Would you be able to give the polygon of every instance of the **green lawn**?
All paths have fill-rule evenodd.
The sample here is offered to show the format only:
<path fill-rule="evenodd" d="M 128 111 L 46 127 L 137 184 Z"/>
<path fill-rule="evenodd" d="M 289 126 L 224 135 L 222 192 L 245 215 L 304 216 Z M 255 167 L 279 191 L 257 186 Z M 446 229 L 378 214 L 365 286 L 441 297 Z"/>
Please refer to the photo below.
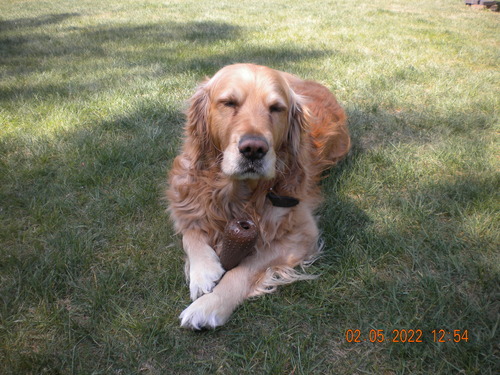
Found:
<path fill-rule="evenodd" d="M 111 0 L 55 1 L 2 0 L 0 12 L 0 374 L 498 374 L 500 370 L 500 236 L 499 110 L 500 106 L 500 14 L 471 9 L 459 1 L 360 0 L 356 1 L 203 1 Z M 349 114 L 354 146 L 351 155 L 323 181 L 325 200 L 320 221 L 325 247 L 324 255 L 310 270 L 321 278 L 284 287 L 276 293 L 246 302 L 223 328 L 197 333 L 179 328 L 178 314 L 189 304 L 189 292 L 183 276 L 183 252 L 173 232 L 162 198 L 169 166 L 180 145 L 185 104 L 198 82 L 233 62 L 256 62 L 322 82 L 334 91 Z M 423 330 L 422 342 L 392 342 L 394 329 Z M 436 342 L 432 330 L 467 331 L 467 340 Z M 345 334 L 347 330 L 361 330 L 360 343 L 347 343 Z M 369 330 L 383 330 L 386 341 L 371 343 Z"/>

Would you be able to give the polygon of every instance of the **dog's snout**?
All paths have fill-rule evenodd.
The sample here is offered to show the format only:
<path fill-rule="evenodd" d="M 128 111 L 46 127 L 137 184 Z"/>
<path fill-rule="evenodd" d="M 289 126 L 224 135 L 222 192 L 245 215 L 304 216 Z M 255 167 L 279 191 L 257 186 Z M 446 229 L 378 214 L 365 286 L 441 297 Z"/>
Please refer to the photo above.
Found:
<path fill-rule="evenodd" d="M 261 159 L 266 155 L 269 150 L 269 145 L 266 139 L 262 137 L 258 136 L 245 136 L 241 138 L 239 143 L 238 148 L 241 154 L 246 158 L 250 160 L 257 160 Z"/>

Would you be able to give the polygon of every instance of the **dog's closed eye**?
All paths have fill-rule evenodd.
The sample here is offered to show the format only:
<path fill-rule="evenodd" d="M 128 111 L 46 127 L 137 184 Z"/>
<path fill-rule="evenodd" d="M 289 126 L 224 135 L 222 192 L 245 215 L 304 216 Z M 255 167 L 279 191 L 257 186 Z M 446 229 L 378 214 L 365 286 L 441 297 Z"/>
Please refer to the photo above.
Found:
<path fill-rule="evenodd" d="M 269 108 L 269 111 L 272 113 L 277 113 L 285 111 L 286 108 L 281 104 L 277 103 L 276 104 L 272 104 Z"/>
<path fill-rule="evenodd" d="M 237 107 L 237 102 L 234 100 L 227 100 L 223 101 L 224 106 L 228 107 L 233 108 Z"/>
<path fill-rule="evenodd" d="M 230 95 L 224 95 L 220 98 L 218 99 L 218 103 L 222 106 L 231 108 L 235 108 L 239 105 L 238 101 L 234 96 L 229 94 Z"/>

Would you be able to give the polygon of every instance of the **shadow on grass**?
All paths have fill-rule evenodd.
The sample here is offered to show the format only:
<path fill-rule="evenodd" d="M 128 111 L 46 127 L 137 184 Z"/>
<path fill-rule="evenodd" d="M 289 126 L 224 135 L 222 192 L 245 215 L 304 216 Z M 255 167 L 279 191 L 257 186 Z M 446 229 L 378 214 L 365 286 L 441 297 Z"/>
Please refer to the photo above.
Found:
<path fill-rule="evenodd" d="M 91 351 L 98 367 L 106 360 L 96 345 L 102 332 L 110 327 L 111 311 L 126 310 L 135 302 L 155 306 L 171 317 L 163 306 L 171 297 L 164 290 L 176 285 L 179 290 L 184 283 L 179 270 L 183 268 L 165 250 L 173 240 L 161 199 L 167 166 L 177 151 L 183 116 L 177 109 L 151 107 L 146 104 L 133 112 L 98 124 L 60 133 L 54 137 L 6 136 L 0 138 L 0 248 L 2 282 L 0 286 L 0 314 L 3 342 L 0 348 L 5 368 L 12 372 L 65 373 L 68 359 L 62 347 L 67 343 L 77 349 L 86 348 L 83 358 Z M 71 334 L 75 341 L 55 335 L 52 328 L 27 324 L 18 325 L 11 319 L 23 316 L 36 322 L 50 316 L 51 326 Z M 13 342 L 22 334 L 31 336 L 30 342 L 38 348 L 34 351 Z"/>
<path fill-rule="evenodd" d="M 9 32 L 0 38 L 0 61 L 4 66 L 7 76 L 27 77 L 25 81 L 0 86 L 0 100 L 4 101 L 47 96 L 64 96 L 98 87 L 104 88 L 114 85 L 119 76 L 136 77 L 142 75 L 158 78 L 193 72 L 201 79 L 214 73 L 225 65 L 238 62 L 251 62 L 267 65 L 281 65 L 324 57 L 335 52 L 328 50 L 315 50 L 291 44 L 263 47 L 247 42 L 244 27 L 227 23 L 209 21 L 180 23 L 171 22 L 141 25 L 117 25 L 79 26 L 76 22 L 48 33 L 43 27 L 48 28 L 79 14 L 56 14 L 35 19 L 4 21 L 4 26 Z M 35 82 L 28 76 L 49 73 L 41 83 Z M 84 83 L 73 81 L 80 76 L 85 78 Z"/>
<path fill-rule="evenodd" d="M 224 40 L 234 40 L 242 36 L 242 28 L 237 26 L 226 23 L 206 21 L 181 23 L 171 22 L 165 24 L 114 26 L 68 26 L 61 28 L 53 35 L 48 35 L 41 30 L 35 31 L 29 29 L 58 24 L 70 18 L 80 17 L 79 13 L 65 13 L 63 14 L 55 14 L 36 18 L 0 21 L 0 30 L 11 34 L 0 39 L 0 45 L 4 53 L 2 57 L 4 61 L 9 62 L 9 58 L 21 56 L 37 57 L 46 56 L 57 57 L 69 55 L 76 56 L 92 51 L 104 53 L 103 44 L 115 42 L 128 42 L 129 45 L 142 46 L 162 45 L 174 41 L 184 41 L 192 43 L 208 44 Z M 27 44 L 37 48 L 26 50 Z M 48 51 L 47 45 L 53 47 Z"/>
<path fill-rule="evenodd" d="M 462 236 L 455 223 L 472 203 L 495 191 L 496 180 L 475 180 L 471 175 L 451 183 L 406 190 L 401 207 L 415 217 L 411 227 L 391 226 L 381 232 L 355 199 L 340 193 L 342 182 L 363 171 L 359 164 L 380 165 L 376 155 L 370 160 L 371 146 L 386 146 L 390 143 L 430 142 L 431 117 L 410 129 L 403 114 L 350 112 L 355 144 L 352 154 L 323 182 L 327 199 L 321 224 L 327 251 L 318 267 L 333 274 L 323 276 L 314 287 L 305 283 L 281 289 L 293 305 L 292 309 L 271 301 L 232 318 L 227 329 L 238 332 L 229 339 L 225 329 L 204 333 L 205 349 L 199 350 L 200 337 L 176 330 L 181 301 L 187 302 L 188 292 L 182 281 L 181 255 L 169 255 L 164 248 L 173 240 L 159 199 L 168 164 L 177 152 L 183 117 L 177 109 L 146 104 L 116 118 L 106 119 L 97 124 L 39 139 L 13 135 L 1 139 L 0 192 L 2 215 L 2 271 L 6 276 L 1 285 L 3 330 L 10 344 L 17 345 L 6 358 L 12 367 L 32 371 L 67 369 L 74 353 L 86 346 L 83 356 L 95 353 L 91 360 L 76 359 L 75 367 L 83 373 L 98 368 L 138 370 L 141 359 L 153 356 L 159 368 L 181 368 L 188 372 L 191 367 L 174 356 L 185 359 L 186 345 L 194 350 L 193 358 L 210 366 L 209 359 L 217 358 L 237 369 L 245 360 L 248 368 L 260 365 L 251 358 L 262 359 L 261 353 L 281 351 L 274 365 L 291 370 L 287 361 L 298 353 L 311 353 L 310 364 L 323 363 L 330 347 L 340 347 L 332 341 L 332 322 L 346 328 L 418 328 L 423 323 L 428 330 L 459 322 L 465 327 L 477 327 L 474 345 L 429 349 L 419 366 L 432 366 L 440 356 L 455 351 L 451 361 L 468 351 L 490 353 L 496 315 L 484 314 L 483 305 L 495 311 L 496 281 L 484 262 L 467 262 L 456 254 L 474 249 L 476 258 L 485 242 L 475 242 L 475 235 Z M 73 15 L 56 15 L 16 22 L 24 27 L 23 33 L 2 38 L 2 60 L 14 74 L 37 72 L 63 70 L 65 57 L 104 60 L 96 65 L 104 69 L 108 56 L 130 75 L 136 65 L 161 64 L 163 76 L 191 73 L 198 75 L 211 74 L 227 63 L 247 61 L 270 65 L 284 65 L 324 57 L 334 51 L 319 51 L 291 45 L 273 47 L 237 46 L 211 49 L 224 41 L 244 42 L 245 29 L 233 25 L 209 22 L 175 23 L 128 27 L 69 28 L 52 39 L 31 30 L 66 20 Z M 59 83 L 14 85 L 0 93 L 1 100 L 57 95 L 63 100 L 68 94 L 66 82 Z M 422 348 L 403 346 L 393 349 L 394 357 L 417 358 Z M 422 198 L 434 195 L 434 202 L 446 196 L 447 200 L 425 209 L 425 218 L 419 218 Z M 314 329 L 325 333 L 312 341 L 313 351 L 297 343 Z M 38 353 L 15 340 L 18 334 L 42 338 L 35 343 Z M 245 350 L 249 341 L 257 343 L 256 356 L 226 355 L 226 347 L 235 355 Z M 268 323 L 287 344 L 266 341 Z M 365 133 L 373 122 L 378 120 L 377 139 L 366 141 Z M 287 328 L 308 325 L 307 332 L 297 336 Z M 55 65 L 36 65 L 46 58 L 57 60 Z M 448 123 L 457 123 L 458 130 L 464 124 L 451 114 Z M 22 322 L 31 320 L 44 324 L 19 327 Z M 456 204 L 457 212 L 447 212 L 449 219 L 441 213 Z M 461 367 L 472 368 L 475 364 L 463 362 Z M 279 322 L 270 316 L 282 312 Z M 342 286 L 342 295 L 331 283 Z M 15 20 L 9 27 L 17 31 Z M 381 128 L 390 123 L 390 131 Z M 88 90 L 84 83 L 78 90 Z"/>
<path fill-rule="evenodd" d="M 32 28 L 60 23 L 68 19 L 80 16 L 80 13 L 62 13 L 60 14 L 50 14 L 38 17 L 26 18 L 21 18 L 10 20 L 0 20 L 0 31 L 5 32 L 11 30 Z"/>

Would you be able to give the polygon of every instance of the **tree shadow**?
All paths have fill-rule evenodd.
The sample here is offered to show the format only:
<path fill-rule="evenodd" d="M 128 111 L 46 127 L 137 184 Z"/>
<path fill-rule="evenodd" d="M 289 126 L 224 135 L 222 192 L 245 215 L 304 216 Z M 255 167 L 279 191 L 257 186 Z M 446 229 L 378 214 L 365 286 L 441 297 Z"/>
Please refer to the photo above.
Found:
<path fill-rule="evenodd" d="M 405 185 L 402 191 L 391 188 L 395 192 L 388 198 L 391 204 L 398 200 L 409 207 L 420 200 L 427 200 L 434 203 L 428 209 L 429 220 L 423 221 L 423 232 L 436 234 L 431 242 L 438 243 L 446 249 L 465 248 L 475 242 L 477 247 L 487 246 L 477 238 L 451 238 L 449 220 L 430 220 L 432 216 L 443 219 L 443 214 L 453 207 L 457 209 L 452 224 L 470 205 L 472 200 L 481 201 L 495 193 L 495 184 L 499 177 L 495 175 L 485 178 L 481 177 L 473 167 L 487 162 L 487 147 L 481 131 L 489 127 L 492 121 L 487 114 L 472 114 L 465 111 L 442 115 L 434 112 L 420 113 L 413 111 L 399 111 L 395 113 L 379 108 L 374 111 L 368 111 L 358 108 L 347 108 L 352 144 L 352 149 L 347 158 L 331 170 L 323 184 L 330 208 L 322 208 L 328 217 L 342 217 L 351 224 L 344 227 L 333 220 L 326 222 L 327 232 L 335 233 L 336 239 L 332 245 L 348 244 L 350 239 L 366 232 L 373 222 L 363 210 L 359 209 L 354 201 L 344 196 L 340 197 L 337 192 L 344 178 L 350 178 L 354 174 L 367 172 L 359 167 L 359 163 L 377 164 L 380 150 L 409 147 L 418 148 L 436 143 L 438 148 L 451 137 L 467 137 L 471 161 L 456 160 L 455 165 L 463 163 L 459 176 L 416 186 L 412 188 Z M 390 237 L 411 238 L 422 234 L 420 231 L 414 235 L 397 229 Z M 388 170 L 393 169 L 392 161 L 388 160 L 379 166 Z M 451 150 L 445 149 L 442 154 L 447 155 Z M 422 244 L 422 248 L 433 247 L 428 244 Z M 418 211 L 422 207 L 415 205 L 414 210 Z M 390 238 L 381 237 L 382 242 Z M 426 157 L 422 154 L 416 157 Z M 401 241 L 402 247 L 406 241 Z"/>
<path fill-rule="evenodd" d="M 103 25 L 82 27 L 78 26 L 67 26 L 49 34 L 40 30 L 31 30 L 38 27 L 59 23 L 78 14 L 62 14 L 25 20 L 3 21 L 3 28 L 12 32 L 0 38 L 0 62 L 8 67 L 21 69 L 13 71 L 18 74 L 28 73 L 34 70 L 42 71 L 49 70 L 44 64 L 40 64 L 40 59 L 60 59 L 68 57 L 76 58 L 81 57 L 88 59 L 110 57 L 127 60 L 129 64 L 140 64 L 146 61 L 150 63 L 152 59 L 168 64 L 172 62 L 171 55 L 176 53 L 180 49 L 195 48 L 196 45 L 203 45 L 215 43 L 219 41 L 238 39 L 242 34 L 242 28 L 228 23 L 210 22 L 197 22 L 179 23 L 173 22 L 134 26 L 111 26 Z M 50 64 L 50 71 L 61 67 L 56 64 Z M 124 50 L 119 46 L 128 46 Z M 185 42 L 181 47 L 178 42 Z M 27 25 L 32 28 L 27 29 Z"/>
<path fill-rule="evenodd" d="M 178 150 L 184 116 L 177 108 L 148 104 L 147 99 L 134 111 L 79 128 L 36 139 L 24 138 L 18 134 L 0 138 L 0 148 L 4 156 L 0 164 L 2 214 L 7 218 L 3 224 L 11 231 L 2 239 L 11 247 L 4 268 L 10 268 L 15 276 L 1 288 L 8 316 L 16 314 L 16 297 L 21 301 L 26 297 L 15 293 L 30 293 L 53 301 L 70 296 L 78 299 L 92 288 L 85 284 L 90 273 L 107 262 L 112 266 L 127 267 L 148 259 L 172 268 L 170 292 L 182 287 L 175 275 L 181 274 L 181 255 L 170 255 L 163 250 L 173 233 L 167 226 L 151 225 L 156 217 L 166 222 L 164 208 L 159 202 L 167 168 Z M 321 225 L 325 242 L 325 255 L 318 267 L 340 273 L 345 269 L 368 268 L 388 258 L 410 259 L 408 275 L 391 285 L 383 277 L 365 280 L 364 290 L 378 297 L 354 293 L 369 311 L 360 317 L 352 317 L 350 328 L 363 328 L 353 321 L 369 317 L 378 322 L 397 317 L 409 324 L 416 323 L 413 310 L 420 310 L 436 301 L 418 294 L 427 278 L 412 279 L 420 270 L 424 276 L 433 267 L 448 275 L 448 269 L 462 267 L 458 275 L 469 275 L 465 281 L 491 294 L 484 297 L 491 304 L 497 287 L 496 280 L 485 270 L 447 255 L 489 245 L 473 234 L 463 236 L 455 225 L 456 215 L 449 222 L 442 212 L 454 204 L 461 213 L 485 191 L 494 194 L 498 180 L 477 181 L 473 176 L 462 176 L 454 182 L 436 184 L 407 190 L 399 199 L 413 211 L 412 204 L 432 195 L 435 202 L 443 195 L 448 197 L 441 205 L 431 206 L 426 215 L 436 215 L 436 220 L 421 220 L 415 228 L 396 227 L 377 232 L 374 222 L 355 199 L 341 192 L 342 181 L 359 172 L 358 166 L 373 149 L 396 143 L 432 143 L 435 119 L 444 128 L 453 127 L 458 134 L 466 133 L 466 124 L 473 121 L 459 113 L 444 117 L 382 111 L 371 112 L 353 108 L 349 110 L 354 146 L 350 156 L 332 171 L 323 184 L 326 198 Z M 63 69 L 73 57 L 86 61 L 104 58 L 96 67 L 106 68 L 110 54 L 127 74 L 136 74 L 133 67 L 160 64 L 160 77 L 188 74 L 198 77 L 212 74 L 224 65 L 235 62 L 253 62 L 268 65 L 286 66 L 298 62 L 324 58 L 335 50 L 313 50 L 295 44 L 271 47 L 244 46 L 245 29 L 231 24 L 214 22 L 171 23 L 129 27 L 100 26 L 89 28 L 69 27 L 53 40 L 33 29 L 57 23 L 78 15 L 61 14 L 43 18 L 3 22 L 3 27 L 12 30 L 24 28 L 22 35 L 1 37 L 1 60 L 11 73 L 19 75 Z M 108 75 L 97 80 L 81 83 L 48 83 L 29 83 L 0 89 L 0 100 L 11 103 L 15 100 L 60 95 L 62 101 L 72 92 L 85 91 L 92 85 L 105 86 Z M 101 294 L 101 304 L 123 303 L 129 296 L 123 290 L 163 293 L 162 287 L 151 279 L 159 268 L 144 268 L 139 272 L 123 273 L 128 278 L 144 282 L 135 289 L 116 280 Z M 441 312 L 459 321 L 464 308 L 475 311 L 471 301 L 474 289 L 469 288 L 455 302 L 447 301 Z M 147 244 L 154 248 L 126 262 L 119 258 L 119 253 L 135 235 L 148 237 Z M 381 306 L 381 295 L 390 298 L 391 287 L 403 302 L 405 297 L 414 309 L 402 316 L 397 306 L 391 309 Z M 438 310 L 429 308 L 419 316 L 435 328 L 443 321 Z M 237 45 L 210 52 L 211 47 L 228 41 L 242 41 Z M 445 251 L 438 262 L 429 262 L 435 248 Z M 321 304 L 339 314 L 323 294 Z M 113 314 L 112 307 L 107 310 L 100 305 L 97 315 Z M 55 65 L 37 65 L 46 58 L 57 60 Z M 377 320 L 374 315 L 388 311 L 393 315 Z M 485 318 L 486 326 L 493 327 L 495 316 Z M 168 314 L 176 321 L 177 305 Z M 73 231 L 72 242 L 66 241 L 68 231 Z M 90 311 L 97 302 L 91 300 L 86 306 Z M 446 283 L 436 276 L 438 288 Z M 105 254 L 115 250 L 116 259 Z M 484 127 L 484 118 L 475 124 Z M 411 285 L 416 285 L 416 291 L 411 295 Z M 351 273 L 349 281 L 359 276 Z"/>
<path fill-rule="evenodd" d="M 111 26 L 103 25 L 82 27 L 78 26 L 68 26 L 51 35 L 29 30 L 21 30 L 20 35 L 8 35 L 0 38 L 0 45 L 3 51 L 2 60 L 5 64 L 18 63 L 17 57 L 40 57 L 87 56 L 109 54 L 118 57 L 125 57 L 134 58 L 139 63 L 155 57 L 160 61 L 164 58 L 166 63 L 172 62 L 172 58 L 168 54 L 196 49 L 198 45 L 214 44 L 223 41 L 245 41 L 245 28 L 240 26 L 222 22 L 206 21 L 194 22 L 175 22 L 161 23 L 133 26 Z M 258 58 L 265 57 L 276 53 L 276 60 L 285 59 L 291 61 L 304 58 L 309 54 L 313 57 L 326 55 L 328 51 L 311 50 L 296 48 L 254 48 L 246 46 L 240 57 L 250 57 L 254 55 Z M 11 30 L 19 28 L 37 27 L 61 22 L 79 14 L 62 14 L 24 20 L 2 21 L 3 30 Z M 109 43 L 116 43 L 120 45 L 126 45 L 130 53 L 110 50 Z M 209 60 L 212 55 L 208 54 L 207 58 L 193 59 L 193 62 Z M 239 59 L 240 56 L 227 57 L 226 59 Z M 185 68 L 189 70 L 191 65 L 188 61 Z M 227 52 L 220 56 L 225 56 L 231 53 Z M 215 60 L 222 59 L 216 55 Z M 169 46 L 169 42 L 176 45 Z M 27 46 L 34 47 L 27 50 Z"/>
<path fill-rule="evenodd" d="M 402 110 L 395 111 L 382 108 L 365 109 L 349 106 L 347 110 L 350 121 L 352 135 L 358 139 L 358 149 L 363 150 L 369 150 L 390 145 L 405 144 L 421 145 L 434 143 L 452 136 L 467 135 L 468 139 L 477 139 L 477 142 L 481 142 L 478 138 L 484 130 L 490 128 L 492 121 L 491 116 L 487 113 L 473 113 L 466 109 L 443 115 L 434 111 Z"/>
<path fill-rule="evenodd" d="M 43 26 L 60 23 L 68 19 L 80 16 L 80 13 L 62 13 L 58 14 L 50 14 L 37 17 L 27 18 L 20 18 L 12 20 L 0 20 L 0 31 L 4 32 L 9 30 L 33 28 Z"/>
<path fill-rule="evenodd" d="M 51 92 L 64 97 L 70 92 L 81 92 L 96 85 L 103 87 L 110 86 L 114 78 L 114 68 L 120 75 L 138 75 L 137 68 L 142 66 L 145 74 L 149 74 L 154 65 L 157 78 L 174 75 L 194 73 L 201 78 L 207 75 L 211 75 L 225 65 L 237 62 L 251 62 L 268 65 L 284 65 L 300 61 L 318 59 L 336 52 L 331 50 L 316 50 L 292 44 L 264 47 L 248 44 L 246 38 L 246 31 L 244 27 L 228 23 L 211 21 L 194 22 L 171 22 L 140 25 L 102 25 L 90 26 L 66 25 L 50 33 L 39 27 L 55 25 L 79 14 L 56 14 L 37 18 L 4 21 L 4 29 L 11 31 L 0 37 L 0 62 L 5 67 L 5 75 L 28 78 L 21 84 L 9 84 L 1 88 L 0 97 L 4 100 L 29 98 L 39 93 L 41 98 Z M 85 73 L 90 63 L 97 74 L 84 82 L 73 82 L 73 73 L 67 69 L 80 69 Z M 32 83 L 28 76 L 46 72 L 56 76 L 67 77 L 54 82 Z"/>
<path fill-rule="evenodd" d="M 222 66 L 232 62 L 249 61 L 266 65 L 270 63 L 284 65 L 310 59 L 320 59 L 336 51 L 329 50 L 314 50 L 292 45 L 277 46 L 276 48 L 251 46 L 246 48 L 234 47 L 232 51 L 216 52 L 203 57 L 189 56 L 184 59 L 174 58 L 168 55 L 176 52 L 173 46 L 164 46 L 164 42 L 175 41 L 183 54 L 187 49 L 208 46 L 229 40 L 244 39 L 245 29 L 228 23 L 210 22 L 188 22 L 133 26 L 98 26 L 87 28 L 68 27 L 67 32 L 55 37 L 60 41 L 48 52 L 42 48 L 26 52 L 24 42 L 18 43 L 9 37 L 2 39 L 12 42 L 2 59 L 13 67 L 34 56 L 40 58 L 47 56 L 58 58 L 81 55 L 88 60 L 105 54 L 108 43 L 126 46 L 131 52 L 113 51 L 113 57 L 119 57 L 122 61 L 148 65 L 155 62 L 169 67 L 162 75 L 173 75 L 188 72 L 200 74 L 212 74 Z M 58 143 L 64 143 L 67 150 L 81 150 L 83 145 L 94 145 L 83 148 L 90 153 L 75 152 L 72 159 L 73 151 L 60 154 L 49 145 L 45 146 L 47 153 L 38 159 L 26 159 L 26 165 L 37 178 L 64 173 L 63 165 L 77 165 L 83 163 L 88 167 L 83 169 L 75 191 L 99 179 L 94 176 L 104 172 L 122 171 L 122 177 L 126 177 L 121 167 L 132 170 L 134 162 L 140 163 L 143 157 L 156 158 L 149 153 L 155 153 L 157 158 L 167 162 L 172 159 L 178 146 L 183 116 L 178 110 L 145 106 L 137 112 L 92 127 L 110 142 L 102 149 L 95 144 L 92 132 L 87 129 L 64 133 Z M 347 160 L 333 170 L 325 185 L 331 190 L 327 192 L 327 205 L 321 213 L 330 219 L 322 224 L 327 247 L 335 248 L 344 247 L 370 227 L 372 221 L 353 199 L 336 195 L 336 184 L 345 176 L 355 172 L 358 159 L 368 150 L 393 143 L 428 143 L 432 141 L 432 132 L 427 132 L 436 121 L 436 116 L 426 117 L 405 113 L 391 113 L 378 109 L 371 112 L 353 108 L 349 112 L 354 144 L 353 150 Z M 0 88 L 0 100 L 5 103 L 33 97 L 68 96 L 70 89 L 67 83 L 26 84 L 21 87 Z M 8 21 L 3 27 L 32 29 L 41 26 L 61 22 L 78 14 L 61 14 L 37 18 Z M 157 145 L 144 154 L 138 144 L 131 144 L 129 139 L 140 139 L 140 143 L 147 142 L 151 133 L 157 133 L 156 139 L 162 139 L 169 150 L 168 154 L 164 153 L 165 149 Z M 437 120 L 444 128 L 457 123 L 456 132 L 463 131 L 463 114 L 459 113 Z M 28 32 L 24 37 L 26 42 L 44 45 L 48 36 Z M 41 183 L 41 191 L 51 186 L 51 180 L 28 180 L 25 185 L 29 190 Z M 72 84 L 71 92 L 84 91 L 96 82 L 90 81 L 78 85 Z M 49 160 L 53 162 L 44 164 L 35 160 Z M 102 154 L 110 159 L 106 162 L 101 161 Z M 114 150 L 112 155 L 106 154 L 105 149 Z M 19 149 L 29 147 L 20 143 Z M 61 160 L 60 166 L 53 160 Z M 160 48 L 144 47 L 153 45 Z M 23 174 L 30 175 L 27 169 Z M 408 118 L 419 120 L 411 122 Z M 380 242 L 387 240 L 381 237 Z"/>

